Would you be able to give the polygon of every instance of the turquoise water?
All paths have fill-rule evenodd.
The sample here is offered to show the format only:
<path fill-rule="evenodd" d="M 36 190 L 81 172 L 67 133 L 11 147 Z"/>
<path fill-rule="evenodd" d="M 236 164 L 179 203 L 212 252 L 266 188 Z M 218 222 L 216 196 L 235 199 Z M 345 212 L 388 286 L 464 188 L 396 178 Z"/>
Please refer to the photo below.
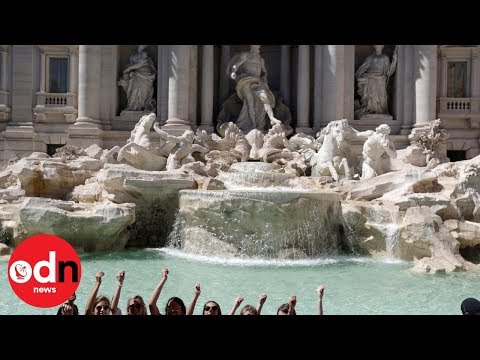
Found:
<path fill-rule="evenodd" d="M 324 307 L 325 314 L 391 315 L 440 314 L 460 314 L 460 302 L 467 297 L 480 297 L 480 275 L 465 272 L 449 274 L 416 274 L 409 271 L 413 263 L 354 257 L 331 257 L 317 260 L 291 261 L 227 260 L 188 255 L 169 249 L 148 249 L 136 251 L 98 254 L 81 254 L 82 278 L 77 293 L 76 305 L 83 314 L 87 298 L 95 282 L 95 272 L 105 271 L 99 294 L 105 294 L 111 298 L 116 287 L 116 272 L 121 269 L 127 271 L 119 305 L 124 314 L 128 297 L 138 293 L 147 301 L 161 277 L 161 268 L 168 267 L 170 274 L 158 301 L 162 314 L 167 299 L 173 295 L 183 299 L 187 307 L 192 298 L 194 283 L 200 283 L 202 291 L 193 314 L 199 314 L 205 302 L 212 299 L 219 303 L 224 314 L 228 313 L 236 297 L 241 295 L 245 299 L 240 308 L 247 303 L 257 306 L 259 293 L 265 292 L 269 295 L 261 314 L 275 314 L 278 307 L 293 295 L 297 296 L 297 314 L 316 314 L 316 287 L 321 284 L 325 284 Z M 4 258 L 0 263 L 0 315 L 25 314 L 56 314 L 56 308 L 42 309 L 29 306 L 18 299 L 11 289 L 7 277 L 7 262 Z"/>

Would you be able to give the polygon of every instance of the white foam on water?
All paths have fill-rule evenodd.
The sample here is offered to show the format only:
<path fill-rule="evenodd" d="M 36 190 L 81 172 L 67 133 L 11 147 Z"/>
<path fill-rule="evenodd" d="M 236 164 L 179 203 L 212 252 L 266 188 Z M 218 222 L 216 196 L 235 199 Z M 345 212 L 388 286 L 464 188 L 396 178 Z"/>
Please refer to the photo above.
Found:
<path fill-rule="evenodd" d="M 375 263 L 398 264 L 405 263 L 405 261 L 395 259 L 385 258 L 356 257 L 346 256 L 338 256 L 310 259 L 301 259 L 297 260 L 281 259 L 226 258 L 214 256 L 210 256 L 187 253 L 177 249 L 167 248 L 151 248 L 146 250 L 161 253 L 173 257 L 185 259 L 191 261 L 219 264 L 230 266 L 268 266 L 272 267 L 287 266 L 308 266 L 329 265 L 343 263 Z"/>

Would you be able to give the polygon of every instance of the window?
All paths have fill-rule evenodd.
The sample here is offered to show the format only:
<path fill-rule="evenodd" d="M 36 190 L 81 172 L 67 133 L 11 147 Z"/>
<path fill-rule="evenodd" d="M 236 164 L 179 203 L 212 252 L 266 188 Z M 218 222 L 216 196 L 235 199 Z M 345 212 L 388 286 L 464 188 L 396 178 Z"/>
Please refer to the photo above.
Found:
<path fill-rule="evenodd" d="M 68 58 L 50 57 L 49 60 L 49 93 L 68 93 L 68 83 L 67 85 L 68 77 Z"/>
<path fill-rule="evenodd" d="M 467 61 L 456 61 L 454 62 L 448 62 L 447 75 L 447 97 L 454 98 L 464 98 L 468 97 L 467 92 Z"/>

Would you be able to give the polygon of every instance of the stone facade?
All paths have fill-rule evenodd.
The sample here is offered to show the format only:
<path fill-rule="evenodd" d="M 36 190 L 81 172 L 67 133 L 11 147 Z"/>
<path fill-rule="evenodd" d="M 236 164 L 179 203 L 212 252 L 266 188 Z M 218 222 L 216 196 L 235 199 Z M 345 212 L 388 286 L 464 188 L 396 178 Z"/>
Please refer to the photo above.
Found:
<path fill-rule="evenodd" d="M 373 130 L 382 123 L 389 125 L 396 149 L 403 149 L 410 144 L 411 134 L 425 129 L 430 121 L 439 118 L 448 134 L 447 149 L 453 160 L 473 158 L 480 153 L 480 46 L 418 45 L 398 45 L 397 50 L 397 69 L 388 84 L 390 120 L 372 115 L 360 120 L 353 119 L 357 99 L 355 72 L 371 51 L 371 45 L 274 45 L 261 47 L 261 53 L 268 69 L 268 82 L 272 91 L 279 92 L 292 114 L 292 126 L 295 131 L 314 134 L 323 128 L 331 121 L 345 118 L 358 131 Z M 5 164 L 11 158 L 29 155 L 32 151 L 54 152 L 56 148 L 66 144 L 85 147 L 95 144 L 105 149 L 124 144 L 143 112 L 126 111 L 126 97 L 117 84 L 132 52 L 138 46 L 132 45 L 0 45 L 0 161 Z M 187 129 L 201 129 L 213 133 L 222 103 L 234 92 L 234 83 L 225 76 L 225 70 L 230 56 L 249 49 L 249 45 L 150 45 L 147 50 L 157 70 L 154 92 L 157 118 L 164 130 L 174 135 L 180 135 Z M 395 46 L 387 45 L 384 52 L 391 57 Z M 159 135 L 152 131 L 152 139 Z"/>

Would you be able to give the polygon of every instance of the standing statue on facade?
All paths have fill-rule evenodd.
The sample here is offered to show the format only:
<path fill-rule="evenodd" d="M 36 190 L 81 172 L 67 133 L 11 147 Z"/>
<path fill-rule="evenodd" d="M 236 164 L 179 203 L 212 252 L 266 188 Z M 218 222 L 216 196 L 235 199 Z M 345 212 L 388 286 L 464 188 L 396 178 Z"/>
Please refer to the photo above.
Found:
<path fill-rule="evenodd" d="M 220 114 L 218 123 L 221 124 L 225 122 L 234 121 L 237 126 L 245 132 L 253 129 L 266 130 L 276 124 L 282 124 L 282 121 L 276 118 L 273 110 L 275 106 L 275 97 L 269 87 L 267 81 L 267 71 L 265 65 L 264 60 L 260 55 L 260 45 L 251 45 L 250 52 L 243 52 L 231 58 L 227 67 L 227 76 L 236 82 L 236 94 L 242 103 L 240 113 L 236 119 L 231 119 L 231 113 L 234 113 L 228 107 L 233 107 L 234 100 L 230 99 L 226 101 Z M 266 115 L 271 122 L 267 123 Z"/>
<path fill-rule="evenodd" d="M 135 53 L 130 56 L 129 63 L 123 73 L 122 78 L 118 81 L 118 85 L 122 87 L 126 93 L 127 97 L 127 111 L 152 111 L 155 106 L 155 101 L 152 99 L 154 91 L 154 83 L 157 73 L 152 60 L 148 55 L 146 49 L 148 45 L 139 45 Z"/>
<path fill-rule="evenodd" d="M 369 114 L 388 114 L 388 101 L 387 88 L 389 80 L 395 71 L 397 62 L 397 47 L 394 51 L 391 64 L 389 57 L 383 53 L 384 45 L 374 45 L 375 52 L 368 56 L 363 63 L 358 69 L 355 75 L 357 79 L 358 93 L 361 99 L 361 107 L 355 111 L 356 118 L 360 119 L 363 116 Z"/>

